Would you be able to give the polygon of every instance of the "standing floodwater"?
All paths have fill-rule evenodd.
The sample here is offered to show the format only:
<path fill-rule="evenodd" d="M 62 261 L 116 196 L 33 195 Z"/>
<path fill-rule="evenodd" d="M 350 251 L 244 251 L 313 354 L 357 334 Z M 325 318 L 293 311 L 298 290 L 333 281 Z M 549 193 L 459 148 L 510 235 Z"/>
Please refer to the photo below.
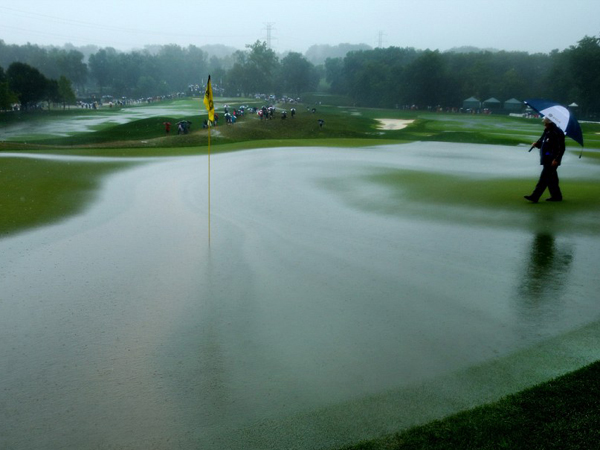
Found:
<path fill-rule="evenodd" d="M 417 143 L 403 146 L 360 149 L 271 149 L 216 155 L 212 162 L 212 238 L 208 247 L 206 157 L 190 157 L 150 163 L 109 178 L 94 208 L 62 223 L 0 240 L 0 448 L 87 448 L 229 448 L 234 449 L 325 448 L 375 436 L 485 402 L 598 359 L 599 282 L 596 275 L 600 242 L 596 233 L 564 231 L 558 214 L 553 228 L 542 228 L 532 208 L 510 213 L 481 211 L 481 207 L 426 204 L 376 179 L 395 170 L 487 178 L 529 176 L 523 149 L 504 148 L 494 153 L 481 146 Z M 598 176 L 597 167 L 571 165 L 570 170 Z"/>

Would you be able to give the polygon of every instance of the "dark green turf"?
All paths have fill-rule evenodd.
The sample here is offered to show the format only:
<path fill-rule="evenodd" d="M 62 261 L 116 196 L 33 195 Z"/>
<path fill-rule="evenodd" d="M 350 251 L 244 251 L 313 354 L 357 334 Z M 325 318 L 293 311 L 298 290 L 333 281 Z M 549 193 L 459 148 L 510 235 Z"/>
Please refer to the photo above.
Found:
<path fill-rule="evenodd" d="M 472 449 L 569 450 L 598 449 L 600 441 L 600 361 L 577 371 L 513 395 L 508 396 L 497 402 L 466 411 L 440 420 L 380 439 L 345 447 L 344 450 L 425 450 Z"/>

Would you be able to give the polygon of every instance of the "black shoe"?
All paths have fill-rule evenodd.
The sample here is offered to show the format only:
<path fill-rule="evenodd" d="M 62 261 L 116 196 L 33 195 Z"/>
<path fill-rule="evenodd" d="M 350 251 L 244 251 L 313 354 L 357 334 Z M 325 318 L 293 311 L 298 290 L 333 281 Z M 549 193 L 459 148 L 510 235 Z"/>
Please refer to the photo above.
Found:
<path fill-rule="evenodd" d="M 562 200 L 562 198 L 551 198 L 553 197 L 546 199 L 546 201 L 553 202 L 561 202 Z"/>
<path fill-rule="evenodd" d="M 537 203 L 538 201 L 538 199 L 536 199 L 533 197 L 529 195 L 525 195 L 527 196 L 524 196 L 524 198 L 534 203 Z"/>

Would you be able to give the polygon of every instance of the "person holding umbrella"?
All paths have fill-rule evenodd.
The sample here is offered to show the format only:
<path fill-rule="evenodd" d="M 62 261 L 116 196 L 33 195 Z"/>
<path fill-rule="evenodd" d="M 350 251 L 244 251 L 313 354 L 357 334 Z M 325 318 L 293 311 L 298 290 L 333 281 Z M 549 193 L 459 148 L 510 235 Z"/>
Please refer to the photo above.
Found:
<path fill-rule="evenodd" d="M 565 151 L 565 133 L 546 115 L 543 120 L 545 129 L 542 135 L 538 141 L 532 144 L 532 147 L 540 148 L 540 163 L 543 167 L 539 180 L 532 194 L 524 196 L 524 198 L 536 204 L 547 187 L 551 195 L 546 201 L 560 202 L 563 198 L 559 185 L 559 180 L 557 170 L 561 163 L 562 158 Z"/>

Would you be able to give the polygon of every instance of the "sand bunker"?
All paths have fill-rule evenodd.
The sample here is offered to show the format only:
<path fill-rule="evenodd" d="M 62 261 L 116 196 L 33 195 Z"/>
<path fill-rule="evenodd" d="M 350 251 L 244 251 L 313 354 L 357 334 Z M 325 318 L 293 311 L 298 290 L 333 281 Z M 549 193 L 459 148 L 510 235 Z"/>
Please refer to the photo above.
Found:
<path fill-rule="evenodd" d="M 404 128 L 415 121 L 413 120 L 391 119 L 376 119 L 380 124 L 377 129 L 390 130 L 399 130 Z"/>

